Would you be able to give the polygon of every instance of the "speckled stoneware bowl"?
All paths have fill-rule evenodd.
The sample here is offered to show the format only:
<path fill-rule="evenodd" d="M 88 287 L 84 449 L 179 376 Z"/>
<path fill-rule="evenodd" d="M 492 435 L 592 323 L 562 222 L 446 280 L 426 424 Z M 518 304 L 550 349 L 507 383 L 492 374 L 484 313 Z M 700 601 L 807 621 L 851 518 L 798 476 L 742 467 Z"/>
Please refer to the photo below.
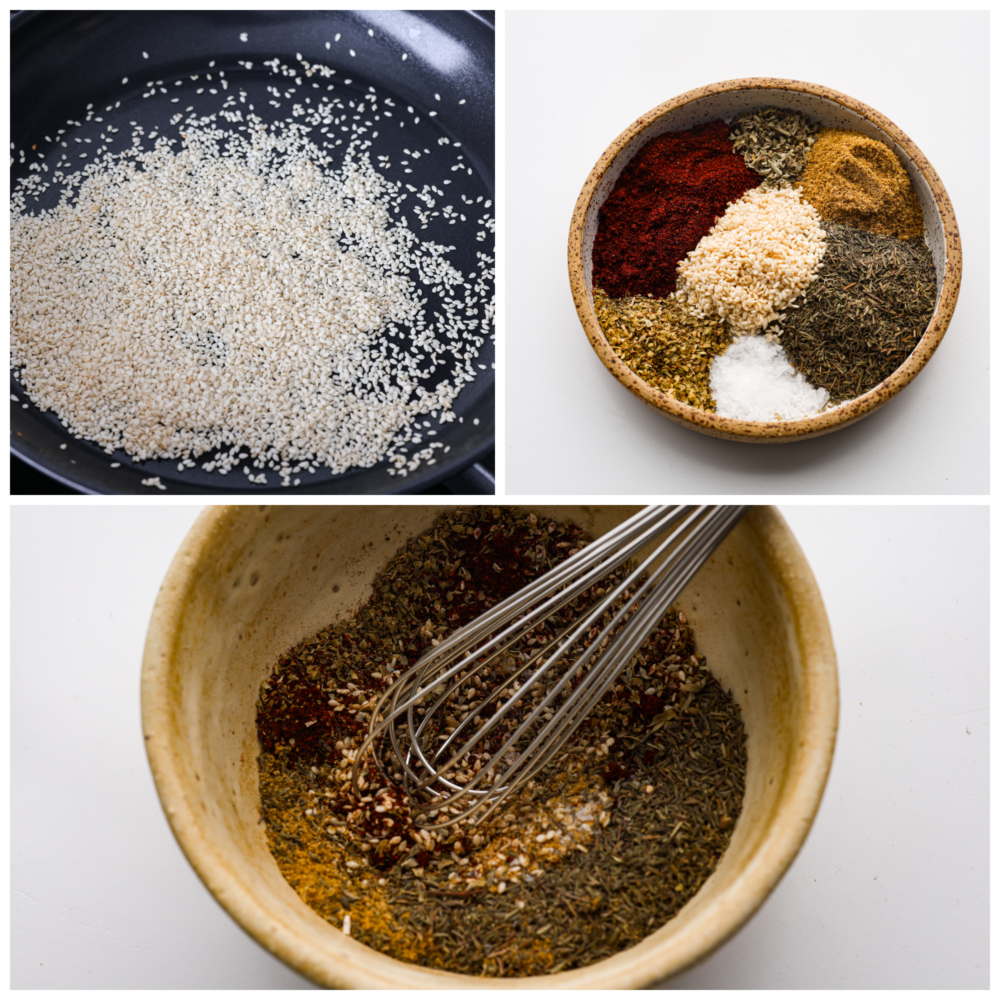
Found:
<path fill-rule="evenodd" d="M 961 277 L 961 248 L 958 228 L 949 197 L 935 170 L 910 138 L 884 116 L 859 101 L 825 87 L 800 81 L 769 78 L 751 78 L 726 81 L 694 90 L 667 101 L 634 122 L 613 141 L 588 176 L 575 207 L 569 233 L 568 260 L 571 289 L 580 320 L 592 346 L 607 368 L 624 386 L 673 421 L 715 437 L 758 443 L 794 441 L 825 434 L 850 424 L 873 412 L 910 383 L 931 357 L 945 333 L 955 308 Z M 591 254 L 598 225 L 598 212 L 627 163 L 653 137 L 720 118 L 729 121 L 740 112 L 771 105 L 802 111 L 826 126 L 853 129 L 887 144 L 900 158 L 917 193 L 924 215 L 926 240 L 933 257 L 937 278 L 937 304 L 925 333 L 904 363 L 884 381 L 863 395 L 813 417 L 784 421 L 758 422 L 725 418 L 671 399 L 636 375 L 615 355 L 597 319 L 593 303 Z"/>
<path fill-rule="evenodd" d="M 772 890 L 801 847 L 820 802 L 833 753 L 838 713 L 837 673 L 829 626 L 813 575 L 786 523 L 773 506 L 752 509 L 679 599 L 710 668 L 740 703 L 748 736 L 748 773 L 744 808 L 719 867 L 678 915 L 635 947 L 587 968 L 544 977 L 492 980 L 438 972 L 393 960 L 360 944 L 317 916 L 286 883 L 268 850 L 260 819 L 255 706 L 260 686 L 281 653 L 326 624 L 350 615 L 369 595 L 372 578 L 406 539 L 428 527 L 443 507 L 411 506 L 214 506 L 202 513 L 175 557 L 159 593 L 149 627 L 142 671 L 142 721 L 148 755 L 164 810 L 183 851 L 209 890 L 250 935 L 285 962 L 323 986 L 365 988 L 634 988 L 654 983 L 702 959 L 746 922 Z M 532 507 L 539 515 L 575 521 L 597 535 L 634 513 L 637 507 Z"/>

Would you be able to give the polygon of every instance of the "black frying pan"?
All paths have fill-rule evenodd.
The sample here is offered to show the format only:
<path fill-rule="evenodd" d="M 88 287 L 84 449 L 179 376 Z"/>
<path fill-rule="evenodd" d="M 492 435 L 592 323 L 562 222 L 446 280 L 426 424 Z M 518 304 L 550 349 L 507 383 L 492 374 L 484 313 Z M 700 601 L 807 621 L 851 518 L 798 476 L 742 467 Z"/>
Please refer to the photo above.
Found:
<path fill-rule="evenodd" d="M 393 131 L 379 152 L 390 152 L 392 180 L 402 179 L 402 148 L 415 143 L 433 149 L 442 134 L 460 143 L 475 172 L 461 183 L 466 195 L 494 198 L 494 29 L 491 14 L 465 11 L 403 12 L 373 11 L 287 11 L 17 12 L 11 16 L 11 138 L 14 148 L 13 179 L 29 168 L 18 163 L 17 149 L 42 153 L 51 170 L 60 149 L 44 142 L 70 119 L 84 121 L 88 102 L 100 108 L 104 124 L 86 123 L 71 134 L 95 139 L 108 124 L 119 126 L 124 137 L 130 134 L 129 122 L 163 125 L 178 106 L 168 103 L 172 94 L 142 99 L 147 80 L 171 81 L 204 71 L 210 59 L 249 94 L 260 116 L 267 118 L 270 72 L 260 64 L 278 55 L 284 63 L 301 56 L 336 68 L 338 92 L 361 96 L 371 84 L 397 102 L 438 115 L 420 115 L 421 125 Z M 176 461 L 149 461 L 134 465 L 122 451 L 110 456 L 92 444 L 74 439 L 53 415 L 31 406 L 14 377 L 11 383 L 11 449 L 18 458 L 81 492 L 106 494 L 159 493 L 141 485 L 140 480 L 158 475 L 170 493 L 412 493 L 458 477 L 461 483 L 494 449 L 494 351 L 487 343 L 477 361 L 487 368 L 461 391 L 452 408 L 464 419 L 438 427 L 438 438 L 452 450 L 403 478 L 388 475 L 387 463 L 334 476 L 329 470 L 297 475 L 302 485 L 280 489 L 277 473 L 268 472 L 269 486 L 254 486 L 235 470 L 224 477 L 203 472 L 199 465 L 178 475 Z M 450 227 L 439 218 L 420 237 L 458 247 L 450 258 L 461 270 L 473 270 L 476 250 L 492 252 L 492 244 L 476 242 L 473 227 Z M 410 184 L 441 183 L 441 163 L 426 157 L 409 165 L 415 172 L 404 177 Z M 35 208 L 55 204 L 57 192 L 49 192 Z M 199 100 L 185 87 L 185 107 Z M 216 96 L 204 107 L 216 111 L 221 101 Z M 237 64 L 240 59 L 255 63 L 249 71 Z M 119 109 L 102 110 L 121 101 Z"/>

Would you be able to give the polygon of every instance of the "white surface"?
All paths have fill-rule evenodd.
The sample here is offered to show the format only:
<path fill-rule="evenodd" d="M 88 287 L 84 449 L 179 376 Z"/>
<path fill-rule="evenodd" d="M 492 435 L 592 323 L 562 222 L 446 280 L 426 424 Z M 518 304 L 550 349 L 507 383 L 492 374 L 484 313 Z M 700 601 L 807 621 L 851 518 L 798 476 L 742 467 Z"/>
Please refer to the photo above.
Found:
<path fill-rule="evenodd" d="M 984 12 L 817 13 L 791 11 L 707 12 L 507 13 L 506 20 L 506 146 L 505 453 L 507 494 L 680 493 L 756 495 L 833 494 L 986 494 L 988 490 L 988 14 Z M 964 258 L 961 295 L 951 324 L 938 351 L 914 382 L 881 410 L 849 428 L 815 440 L 785 445 L 754 446 L 710 438 L 669 422 L 619 384 L 595 355 L 576 316 L 567 278 L 566 247 L 571 212 L 587 175 L 610 142 L 632 121 L 671 97 L 710 83 L 748 76 L 772 76 L 821 83 L 877 108 L 911 136 L 939 173 L 950 195 L 960 227 Z"/>
<path fill-rule="evenodd" d="M 705 963 L 670 983 L 672 987 L 741 987 L 948 988 L 988 986 L 988 623 L 987 507 L 783 507 L 819 581 L 833 629 L 841 678 L 841 729 L 831 779 L 811 836 L 787 876 L 749 924 Z M 139 710 L 139 671 L 146 626 L 161 578 L 198 508 L 159 506 L 74 506 L 12 508 L 11 985 L 15 988 L 304 988 L 310 985 L 255 944 L 209 896 L 177 847 L 158 803 L 143 749 Z"/>

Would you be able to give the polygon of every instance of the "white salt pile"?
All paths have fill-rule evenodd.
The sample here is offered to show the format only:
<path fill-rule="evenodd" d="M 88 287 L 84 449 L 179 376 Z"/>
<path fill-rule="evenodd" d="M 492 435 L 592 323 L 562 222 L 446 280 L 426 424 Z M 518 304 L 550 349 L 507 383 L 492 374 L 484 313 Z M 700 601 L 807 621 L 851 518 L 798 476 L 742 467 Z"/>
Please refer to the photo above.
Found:
<path fill-rule="evenodd" d="M 721 417 L 757 421 L 790 420 L 817 414 L 828 404 L 830 398 L 827 390 L 814 388 L 789 363 L 782 347 L 762 336 L 738 337 L 724 354 L 713 359 L 710 372 L 710 385 L 716 404 L 716 411 Z"/>

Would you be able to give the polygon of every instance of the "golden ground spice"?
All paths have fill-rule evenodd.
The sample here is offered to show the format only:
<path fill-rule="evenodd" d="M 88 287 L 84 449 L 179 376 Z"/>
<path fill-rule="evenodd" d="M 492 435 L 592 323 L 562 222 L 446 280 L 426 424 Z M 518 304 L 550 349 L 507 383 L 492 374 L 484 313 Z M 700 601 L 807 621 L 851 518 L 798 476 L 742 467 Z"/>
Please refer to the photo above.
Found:
<path fill-rule="evenodd" d="M 823 219 L 902 239 L 921 237 L 924 231 L 922 210 L 907 173 L 896 154 L 884 144 L 857 131 L 835 128 L 821 128 L 810 151 L 808 161 L 800 183 L 805 199 L 815 207 Z"/>
<path fill-rule="evenodd" d="M 427 942 L 413 939 L 399 922 L 389 902 L 384 880 L 368 866 L 348 867 L 348 863 L 356 864 L 348 833 L 331 827 L 324 831 L 324 823 L 307 815 L 305 810 L 313 805 L 306 791 L 309 782 L 303 769 L 301 776 L 283 767 L 273 756 L 264 754 L 259 757 L 260 788 L 263 809 L 268 818 L 266 829 L 269 847 L 283 876 L 304 902 L 335 926 L 341 927 L 345 916 L 350 915 L 352 933 L 383 946 L 391 942 L 393 957 L 412 962 L 419 961 L 428 950 Z"/>
<path fill-rule="evenodd" d="M 639 296 L 617 299 L 610 298 L 599 289 L 594 289 L 595 311 L 606 337 L 617 355 L 632 371 L 650 385 L 677 401 L 705 410 L 716 411 L 709 382 L 711 361 L 728 348 L 733 338 L 727 323 L 717 318 L 702 318 L 695 315 L 685 303 L 675 298 L 659 299 Z"/>

